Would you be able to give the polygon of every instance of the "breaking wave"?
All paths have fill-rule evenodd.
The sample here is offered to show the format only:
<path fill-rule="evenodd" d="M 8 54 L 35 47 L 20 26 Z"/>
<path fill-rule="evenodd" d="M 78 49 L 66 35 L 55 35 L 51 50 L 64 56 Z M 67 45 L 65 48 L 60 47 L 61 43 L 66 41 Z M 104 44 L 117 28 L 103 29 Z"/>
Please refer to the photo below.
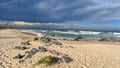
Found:
<path fill-rule="evenodd" d="M 102 36 L 102 38 L 107 37 L 109 37 L 112 38 L 110 37 L 120 39 L 120 32 L 104 32 L 100 31 L 102 32 L 98 31 L 85 31 L 77 30 L 79 31 L 73 30 L 62 30 L 64 31 L 60 30 L 21 30 L 24 32 L 34 33 L 38 35 L 43 34 L 57 37 L 61 37 L 72 38 L 79 37 L 79 36 L 83 37 L 87 39 L 100 39 Z"/>

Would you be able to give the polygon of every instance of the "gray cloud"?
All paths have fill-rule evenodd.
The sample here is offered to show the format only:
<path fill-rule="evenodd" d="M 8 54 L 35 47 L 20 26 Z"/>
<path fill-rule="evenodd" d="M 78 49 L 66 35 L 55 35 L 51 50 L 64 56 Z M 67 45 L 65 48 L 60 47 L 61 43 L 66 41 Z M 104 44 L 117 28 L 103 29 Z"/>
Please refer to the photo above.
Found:
<path fill-rule="evenodd" d="M 3 0 L 5 1 L 0 1 L 0 19 L 3 20 L 18 20 L 22 21 L 39 22 L 62 22 L 73 21 L 90 20 L 111 20 L 120 19 L 120 2 L 119 0 L 113 1 L 115 0 L 93 0 L 95 1 L 89 0 Z"/>

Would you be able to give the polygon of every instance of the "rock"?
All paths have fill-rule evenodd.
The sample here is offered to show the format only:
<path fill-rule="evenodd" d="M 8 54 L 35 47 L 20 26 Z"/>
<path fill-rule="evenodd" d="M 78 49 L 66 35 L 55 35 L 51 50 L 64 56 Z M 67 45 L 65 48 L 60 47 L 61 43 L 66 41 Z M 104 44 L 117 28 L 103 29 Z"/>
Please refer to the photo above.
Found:
<path fill-rule="evenodd" d="M 15 59 L 22 59 L 24 56 L 20 54 L 18 54 L 18 55 L 13 58 Z"/>
<path fill-rule="evenodd" d="M 75 48 L 73 46 L 69 46 L 71 48 Z"/>
<path fill-rule="evenodd" d="M 29 41 L 23 41 L 25 42 L 21 42 L 21 45 L 30 45 Z"/>
<path fill-rule="evenodd" d="M 72 59 L 67 55 L 63 55 L 61 59 L 62 61 L 68 63 L 74 60 Z"/>
<path fill-rule="evenodd" d="M 55 50 L 50 50 L 49 52 L 55 55 L 61 55 L 63 53 L 58 52 Z"/>
<path fill-rule="evenodd" d="M 38 51 L 41 52 L 46 52 L 47 50 L 47 49 L 41 46 L 42 47 L 38 47 Z"/>
<path fill-rule="evenodd" d="M 65 56 L 69 56 L 66 54 L 62 55 Z"/>
<path fill-rule="evenodd" d="M 56 57 L 53 57 L 53 62 L 56 63 L 61 63 L 59 62 L 60 58 Z"/>
<path fill-rule="evenodd" d="M 44 36 L 45 37 L 41 37 L 40 40 L 45 43 L 48 43 L 52 41 L 52 39 L 48 37 Z"/>
<path fill-rule="evenodd" d="M 32 56 L 31 52 L 30 51 L 26 51 L 25 54 L 25 59 L 31 58 Z"/>
<path fill-rule="evenodd" d="M 58 45 L 62 45 L 62 43 L 58 42 L 56 39 L 44 36 L 45 37 L 41 37 L 40 40 L 45 43 L 48 43 Z"/>
<path fill-rule="evenodd" d="M 30 58 L 38 52 L 39 51 L 35 48 L 31 49 L 30 51 L 26 51 L 25 54 L 25 59 Z"/>
<path fill-rule="evenodd" d="M 20 50 L 22 50 L 29 49 L 27 47 L 21 47 Z"/>
<path fill-rule="evenodd" d="M 33 55 L 37 53 L 39 51 L 35 48 L 34 48 L 30 51 L 31 53 L 31 55 Z"/>
<path fill-rule="evenodd" d="M 60 48 L 63 48 L 65 46 L 60 46 Z"/>
<path fill-rule="evenodd" d="M 84 38 L 82 37 L 78 37 L 73 40 L 78 41 Z"/>
<path fill-rule="evenodd" d="M 38 41 L 39 39 L 40 38 L 36 37 L 35 36 L 34 41 Z"/>
<path fill-rule="evenodd" d="M 53 44 L 57 45 L 61 45 L 63 44 L 57 41 L 54 41 Z"/>
<path fill-rule="evenodd" d="M 26 61 L 24 60 L 19 60 L 19 63 L 24 63 Z"/>
<path fill-rule="evenodd" d="M 30 49 L 28 47 L 22 46 L 16 46 L 13 48 L 21 50 Z"/>

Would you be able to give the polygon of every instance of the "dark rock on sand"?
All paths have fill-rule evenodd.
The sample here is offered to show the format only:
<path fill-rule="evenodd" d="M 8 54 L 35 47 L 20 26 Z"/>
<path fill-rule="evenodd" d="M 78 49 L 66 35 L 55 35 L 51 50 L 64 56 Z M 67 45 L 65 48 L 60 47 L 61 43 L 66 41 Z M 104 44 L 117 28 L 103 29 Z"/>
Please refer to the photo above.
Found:
<path fill-rule="evenodd" d="M 60 63 L 59 60 L 60 62 L 60 58 L 56 57 L 53 57 L 53 62 L 56 63 Z"/>
<path fill-rule="evenodd" d="M 39 52 L 39 50 L 35 48 L 31 49 L 30 51 L 26 51 L 25 54 L 25 59 L 30 58 L 38 52 Z"/>
<path fill-rule="evenodd" d="M 40 46 L 39 48 L 38 46 L 38 51 L 41 52 L 46 52 L 48 50 L 42 46 Z"/>
<path fill-rule="evenodd" d="M 37 53 L 39 51 L 35 48 L 34 48 L 30 51 L 31 53 L 31 55 L 33 55 Z"/>
<path fill-rule="evenodd" d="M 40 38 L 36 37 L 35 36 L 34 41 L 39 41 L 39 39 Z"/>
<path fill-rule="evenodd" d="M 58 55 L 56 56 L 61 55 L 63 54 L 59 52 L 58 52 L 55 50 L 50 50 L 48 51 L 54 55 Z"/>
<path fill-rule="evenodd" d="M 23 50 L 28 49 L 30 48 L 23 46 L 16 46 L 15 49 Z"/>
<path fill-rule="evenodd" d="M 24 63 L 26 61 L 24 60 L 19 60 L 19 63 Z"/>
<path fill-rule="evenodd" d="M 41 37 L 40 40 L 45 43 L 50 43 L 51 46 L 53 44 L 58 45 L 62 45 L 62 43 L 58 42 L 56 39 L 44 36 L 45 37 Z"/>
<path fill-rule="evenodd" d="M 78 37 L 73 40 L 78 41 L 84 38 L 82 37 Z"/>
<path fill-rule="evenodd" d="M 20 54 L 18 54 L 18 55 L 13 58 L 15 59 L 22 59 L 24 56 Z"/>
<path fill-rule="evenodd" d="M 41 37 L 40 40 L 43 42 L 48 43 L 52 41 L 52 39 L 48 37 L 44 36 L 45 37 Z"/>
<path fill-rule="evenodd" d="M 30 45 L 30 41 L 24 41 L 20 43 L 22 44 L 20 45 Z"/>
<path fill-rule="evenodd" d="M 69 46 L 71 48 L 75 48 L 73 46 Z"/>
<path fill-rule="evenodd" d="M 64 54 L 61 58 L 62 61 L 68 63 L 72 61 L 73 61 L 73 59 L 69 57 L 69 56 L 65 54 L 65 56 Z"/>
<path fill-rule="evenodd" d="M 61 45 L 63 44 L 57 41 L 53 41 L 53 44 L 57 45 Z"/>
<path fill-rule="evenodd" d="M 31 52 L 30 51 L 26 51 L 25 54 L 25 59 L 31 58 L 32 56 Z"/>

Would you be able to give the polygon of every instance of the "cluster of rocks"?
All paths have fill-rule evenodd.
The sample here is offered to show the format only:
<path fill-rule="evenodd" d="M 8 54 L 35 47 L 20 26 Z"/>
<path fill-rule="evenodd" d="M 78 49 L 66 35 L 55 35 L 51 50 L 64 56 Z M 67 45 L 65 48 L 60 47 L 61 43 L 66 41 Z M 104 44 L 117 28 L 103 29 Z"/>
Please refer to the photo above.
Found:
<path fill-rule="evenodd" d="M 49 43 L 50 46 L 51 44 L 58 45 L 62 45 L 62 43 L 58 42 L 56 39 L 45 36 L 42 37 L 38 38 L 40 37 L 36 37 L 35 36 L 34 41 L 40 41 L 45 43 Z"/>
<path fill-rule="evenodd" d="M 43 37 L 41 37 L 40 40 L 45 43 L 49 43 L 49 42 L 53 41 L 53 39 L 45 36 Z"/>
<path fill-rule="evenodd" d="M 73 59 L 67 55 L 66 54 L 62 54 L 62 53 L 55 50 L 49 50 L 44 47 L 45 46 L 40 46 L 36 48 L 32 48 L 31 50 L 27 51 L 26 51 L 24 55 L 19 54 L 16 56 L 12 58 L 17 59 L 19 59 L 19 63 L 22 63 L 26 60 L 22 60 L 22 58 L 27 59 L 32 58 L 32 56 L 39 52 L 48 52 L 55 56 L 56 56 L 54 60 L 56 62 L 60 61 L 58 62 L 64 62 L 68 63 L 72 61 Z M 46 46 L 56 45 L 60 45 L 60 47 L 64 47 L 65 46 L 61 46 L 63 45 L 55 39 L 49 37 L 43 36 L 45 37 L 37 38 L 39 37 L 34 38 L 34 41 L 40 41 L 46 43 Z M 30 45 L 31 45 L 29 41 L 24 41 L 22 42 L 21 42 L 20 46 L 16 46 L 15 48 L 17 49 L 24 50 L 29 48 L 25 46 Z M 74 47 L 70 46 L 68 47 L 72 48 Z"/>
<path fill-rule="evenodd" d="M 42 46 L 39 46 L 41 47 L 31 49 L 30 51 L 26 51 L 25 54 L 26 58 L 25 56 L 26 60 L 28 58 L 30 58 L 38 52 L 46 52 L 48 50 Z"/>
<path fill-rule="evenodd" d="M 38 52 L 47 52 L 47 51 L 52 54 L 56 56 L 58 56 L 62 55 L 62 57 L 61 58 L 55 57 L 58 59 L 55 59 L 55 61 L 64 62 L 68 63 L 74 60 L 72 59 L 67 55 L 65 53 L 64 55 L 61 53 L 55 50 L 48 50 L 42 46 L 39 46 L 41 47 L 31 49 L 30 51 L 26 51 L 25 54 L 25 55 L 18 54 L 18 55 L 12 58 L 16 59 L 20 59 L 25 58 L 25 59 L 32 58 L 32 56 L 36 54 Z M 19 60 L 19 63 L 22 63 L 26 60 Z"/>
<path fill-rule="evenodd" d="M 14 47 L 14 49 L 23 50 L 29 49 L 30 48 L 26 46 L 31 45 L 30 42 L 31 41 L 24 41 L 19 44 L 19 45 Z"/>
<path fill-rule="evenodd" d="M 54 59 L 53 59 L 55 63 L 62 63 L 63 62 L 68 63 L 73 61 L 73 59 L 66 54 L 65 53 L 62 57 L 58 58 L 59 57 L 54 57 Z"/>
<path fill-rule="evenodd" d="M 38 52 L 39 51 L 35 48 L 31 49 L 33 50 L 27 51 L 25 53 L 25 59 L 26 59 L 30 58 Z"/>
<path fill-rule="evenodd" d="M 54 57 L 57 58 L 56 61 L 58 61 L 60 64 L 61 62 L 65 62 L 68 63 L 74 60 L 66 54 L 63 54 L 62 53 L 55 50 L 49 50 L 50 53 L 56 56 L 61 56 L 61 58 L 58 58 L 58 57 Z M 62 55 L 62 56 L 61 56 Z"/>
<path fill-rule="evenodd" d="M 37 37 L 33 39 L 35 40 L 33 41 L 40 41 L 45 43 L 45 46 L 57 45 L 61 47 L 59 48 L 75 48 L 71 46 L 62 46 L 62 43 L 58 42 L 56 39 L 45 36 L 44 36 L 40 38 Z"/>
<path fill-rule="evenodd" d="M 26 50 L 25 55 L 18 54 L 18 55 L 13 58 L 19 59 L 23 58 L 24 56 L 26 60 L 27 59 L 30 58 L 38 52 L 46 52 L 48 50 L 42 46 L 41 46 L 37 48 L 33 48 L 29 51 L 27 51 Z"/>

